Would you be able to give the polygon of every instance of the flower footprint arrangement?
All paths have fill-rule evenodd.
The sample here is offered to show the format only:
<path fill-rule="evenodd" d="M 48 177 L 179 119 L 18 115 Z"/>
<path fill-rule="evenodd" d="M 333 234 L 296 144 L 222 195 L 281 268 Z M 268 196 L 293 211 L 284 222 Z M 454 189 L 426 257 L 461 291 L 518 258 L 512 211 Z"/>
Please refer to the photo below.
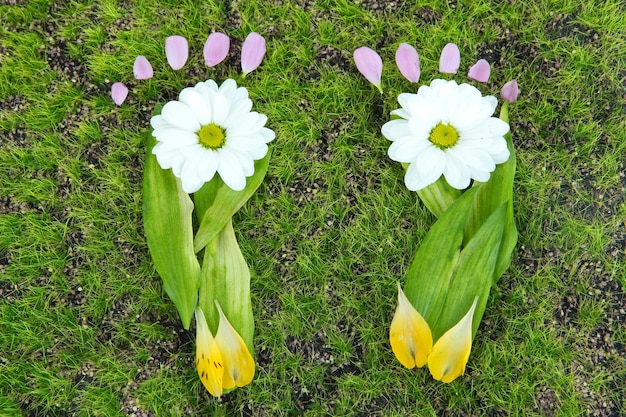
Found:
<path fill-rule="evenodd" d="M 435 379 L 449 383 L 464 373 L 473 341 L 492 287 L 509 266 L 517 235 L 513 214 L 513 187 L 515 156 L 508 125 L 508 103 L 516 100 L 518 92 L 515 80 L 504 85 L 501 94 L 505 101 L 498 118 L 492 116 L 498 104 L 494 96 L 483 96 L 475 86 L 437 78 L 414 93 L 399 94 L 400 108 L 392 112 L 392 120 L 382 126 L 382 135 L 392 142 L 388 152 L 390 158 L 404 164 L 406 185 L 437 218 L 412 261 L 403 289 L 398 283 L 398 304 L 390 328 L 390 345 L 400 363 L 408 368 L 427 366 Z M 267 117 L 252 110 L 253 104 L 246 89 L 229 78 L 220 84 L 210 79 L 181 90 L 178 99 L 157 107 L 151 120 L 152 132 L 148 141 L 143 183 L 143 218 L 149 251 L 164 288 L 178 310 L 184 329 L 189 329 L 193 316 L 196 324 L 196 368 L 201 381 L 211 395 L 218 397 L 228 390 L 249 384 L 254 376 L 253 342 L 254 324 L 250 295 L 250 271 L 236 240 L 232 218 L 258 188 L 266 175 L 270 156 L 268 145 L 276 136 L 266 125 Z M 381 91 L 382 59 L 375 51 L 363 46 L 353 53 L 358 70 Z M 241 54 L 242 77 L 258 68 L 266 52 L 265 39 L 252 32 L 243 43 Z M 413 47 L 402 43 L 396 53 L 397 68 L 410 82 L 417 83 L 420 77 L 419 56 Z M 204 46 L 205 63 L 211 68 L 225 59 L 231 46 L 228 35 L 212 32 Z M 173 71 L 182 68 L 188 59 L 188 41 L 180 36 L 170 36 L 165 41 L 166 58 Z M 440 57 L 440 72 L 455 74 L 461 62 L 458 47 L 448 43 Z M 133 70 L 136 80 L 151 79 L 154 73 L 148 58 L 137 56 Z M 490 68 L 486 60 L 479 60 L 468 72 L 469 77 L 480 82 L 488 81 Z M 112 86 L 111 95 L 117 105 L 124 103 L 129 89 L 119 81 Z"/>
<path fill-rule="evenodd" d="M 184 328 L 189 329 L 193 315 L 196 322 L 196 367 L 202 383 L 213 396 L 220 397 L 224 391 L 249 384 L 254 377 L 253 340 L 254 324 L 250 296 L 250 271 L 237 243 L 231 218 L 252 195 L 264 179 L 270 156 L 267 144 L 276 137 L 273 131 L 265 127 L 267 117 L 252 110 L 253 105 L 245 88 L 237 86 L 235 80 L 229 78 L 219 85 L 210 79 L 182 90 L 177 98 L 156 109 L 150 123 L 153 130 L 148 142 L 143 184 L 143 207 L 144 227 L 150 253 L 165 290 L 178 310 Z M 252 32 L 242 45 L 241 62 L 243 76 L 259 67 L 266 51 L 264 37 Z M 204 46 L 205 63 L 210 67 L 217 65 L 228 55 L 230 38 L 223 33 L 211 33 Z M 188 42 L 181 35 L 166 38 L 165 49 L 168 64 L 175 70 L 182 68 L 188 59 Z M 134 65 L 134 78 L 145 79 L 153 77 L 153 69 L 146 57 L 138 56 Z M 116 104 L 121 105 L 129 91 L 122 83 L 114 83 L 111 94 Z"/>
<path fill-rule="evenodd" d="M 519 89 L 515 80 L 509 82 L 502 88 L 501 96 L 504 100 L 499 118 L 493 116 L 498 103 L 496 97 L 483 95 L 475 86 L 466 83 L 458 84 L 454 80 L 434 79 L 427 85 L 420 86 L 416 93 L 402 93 L 397 97 L 401 108 L 391 112 L 392 120 L 382 125 L 382 135 L 392 142 L 387 153 L 391 159 L 402 163 L 406 171 L 404 181 L 408 189 L 416 192 L 421 201 L 437 218 L 416 253 L 406 277 L 404 289 L 398 283 L 398 304 L 390 326 L 389 338 L 392 350 L 402 365 L 409 369 L 426 365 L 435 379 L 448 383 L 463 375 L 470 355 L 472 342 L 484 312 L 491 288 L 508 268 L 517 239 L 517 232 L 513 216 L 513 183 L 516 161 L 508 123 L 508 103 L 516 101 Z M 354 52 L 354 60 L 359 71 L 382 92 L 381 78 L 383 65 L 381 57 L 371 49 L 363 46 Z M 396 64 L 402 75 L 413 83 L 419 82 L 420 74 L 419 54 L 412 46 L 402 43 L 396 51 Z M 460 65 L 460 52 L 455 44 L 447 44 L 440 55 L 439 68 L 440 73 L 456 74 Z M 479 82 L 488 82 L 491 67 L 486 60 L 480 60 L 468 71 L 468 77 Z"/>

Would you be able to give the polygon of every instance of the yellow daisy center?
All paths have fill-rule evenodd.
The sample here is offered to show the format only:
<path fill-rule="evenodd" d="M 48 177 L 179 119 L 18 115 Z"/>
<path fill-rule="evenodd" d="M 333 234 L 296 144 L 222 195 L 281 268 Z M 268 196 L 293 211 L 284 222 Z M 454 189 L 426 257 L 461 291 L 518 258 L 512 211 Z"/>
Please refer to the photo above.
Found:
<path fill-rule="evenodd" d="M 430 133 L 429 140 L 433 143 L 440 148 L 444 149 L 449 148 L 453 146 L 457 143 L 459 136 L 457 130 L 453 127 L 447 124 L 439 123 Z"/>
<path fill-rule="evenodd" d="M 200 144 L 206 148 L 215 150 L 220 148 L 224 145 L 225 137 L 224 130 L 220 127 L 213 123 L 208 125 L 202 126 L 198 133 Z"/>

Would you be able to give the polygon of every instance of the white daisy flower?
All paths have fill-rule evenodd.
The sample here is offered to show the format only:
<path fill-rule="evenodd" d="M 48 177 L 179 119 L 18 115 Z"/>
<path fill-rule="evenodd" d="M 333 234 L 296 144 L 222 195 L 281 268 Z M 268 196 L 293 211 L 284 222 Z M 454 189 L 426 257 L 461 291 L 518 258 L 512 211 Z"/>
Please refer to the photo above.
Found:
<path fill-rule="evenodd" d="M 497 164 L 505 162 L 510 156 L 504 136 L 509 130 L 509 125 L 500 119 L 492 116 L 497 106 L 497 99 L 492 96 L 483 97 L 478 89 L 468 84 L 459 85 L 454 81 L 434 79 L 429 86 L 421 86 L 416 94 L 403 93 L 397 98 L 402 107 L 390 113 L 401 118 L 384 123 L 381 134 L 393 142 L 387 152 L 391 159 L 409 164 L 405 177 L 405 184 L 412 191 L 420 190 L 437 181 L 442 174 L 450 185 L 458 190 L 469 187 L 471 179 L 486 183 Z"/>
<path fill-rule="evenodd" d="M 211 79 L 181 90 L 178 101 L 170 101 L 164 105 L 161 114 L 151 118 L 152 135 L 158 140 L 152 151 L 161 167 L 165 169 L 171 168 L 175 176 L 181 179 L 183 190 L 188 193 L 194 193 L 218 173 L 226 185 L 236 191 L 242 190 L 246 184 L 246 178 L 254 174 L 254 161 L 261 159 L 267 154 L 268 148 L 267 143 L 274 139 L 275 135 L 273 131 L 264 127 L 268 116 L 251 111 L 252 103 L 245 88 L 237 86 L 234 80 L 228 79 L 219 86 Z"/>

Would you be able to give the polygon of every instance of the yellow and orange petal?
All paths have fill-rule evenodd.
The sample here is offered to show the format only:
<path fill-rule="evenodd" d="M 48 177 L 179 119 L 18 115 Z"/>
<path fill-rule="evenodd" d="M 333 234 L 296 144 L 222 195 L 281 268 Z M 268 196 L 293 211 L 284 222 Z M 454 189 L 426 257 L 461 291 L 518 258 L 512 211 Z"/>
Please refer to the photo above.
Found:
<path fill-rule="evenodd" d="M 476 297 L 472 305 L 463 318 L 437 340 L 428 359 L 428 366 L 431 374 L 434 378 L 447 384 L 463 374 L 470 355 L 472 340 L 472 323 L 474 312 L 476 308 L 478 297 Z"/>
<path fill-rule="evenodd" d="M 411 304 L 398 283 L 398 303 L 390 328 L 390 344 L 395 355 L 402 365 L 410 369 L 416 366 L 421 367 L 426 364 L 433 345 L 432 334 L 430 328 L 425 320 Z"/>
<path fill-rule="evenodd" d="M 255 364 L 246 344 L 243 339 L 230 323 L 223 312 L 217 300 L 216 303 L 220 317 L 219 325 L 215 340 L 223 357 L 224 371 L 222 385 L 223 389 L 228 389 L 245 386 L 251 382 L 255 373 Z"/>
<path fill-rule="evenodd" d="M 198 373 L 203 384 L 210 394 L 217 397 L 221 396 L 223 392 L 223 381 L 224 371 L 223 358 L 215 338 L 214 338 L 209 329 L 201 307 L 195 308 L 196 326 L 196 365 Z"/>

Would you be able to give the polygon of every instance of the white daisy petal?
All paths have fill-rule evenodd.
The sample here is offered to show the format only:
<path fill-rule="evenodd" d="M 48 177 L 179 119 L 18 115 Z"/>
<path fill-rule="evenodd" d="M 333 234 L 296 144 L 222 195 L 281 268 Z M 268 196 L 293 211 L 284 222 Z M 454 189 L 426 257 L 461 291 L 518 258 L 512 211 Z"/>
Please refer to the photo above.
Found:
<path fill-rule="evenodd" d="M 205 181 L 203 181 L 197 177 L 193 178 L 195 179 L 190 179 L 186 181 L 182 181 L 182 186 L 183 190 L 187 193 L 193 193 L 197 191 L 204 185 Z"/>
<path fill-rule="evenodd" d="M 236 135 L 245 134 L 251 131 L 254 131 L 254 127 L 259 125 L 259 114 L 255 112 L 250 112 L 235 116 L 232 120 L 226 127 L 228 135 Z M 256 129 L 260 128 L 260 126 Z"/>
<path fill-rule="evenodd" d="M 391 111 L 390 115 L 398 116 L 403 119 L 409 119 L 411 116 L 411 114 L 407 111 L 401 108 L 402 109 L 398 109 Z"/>
<path fill-rule="evenodd" d="M 181 177 L 182 185 L 184 190 L 189 193 L 197 191 L 197 189 L 190 191 L 192 189 L 198 184 L 202 184 L 204 182 L 199 173 L 198 153 L 193 156 L 186 158 L 181 170 L 180 179 Z"/>
<path fill-rule="evenodd" d="M 233 98 L 233 101 L 236 101 L 248 99 L 248 92 L 246 88 L 244 87 L 238 87 L 236 91 Z"/>
<path fill-rule="evenodd" d="M 397 99 L 402 108 L 391 111 L 391 114 L 401 117 L 384 124 L 380 132 L 391 142 L 388 153 L 392 160 L 410 163 L 405 176 L 405 183 L 410 190 L 419 190 L 433 183 L 443 174 L 449 184 L 454 188 L 463 189 L 467 188 L 473 179 L 479 181 L 487 181 L 496 164 L 505 162 L 509 157 L 509 153 L 504 136 L 509 130 L 509 124 L 493 116 L 498 101 L 492 96 L 483 97 L 479 90 L 468 84 L 459 85 L 454 81 L 435 79 L 428 85 L 421 86 L 416 94 L 400 94 Z"/>
<path fill-rule="evenodd" d="M 459 160 L 452 155 L 446 155 L 446 165 L 443 174 L 445 177 L 447 182 L 453 187 L 457 189 L 464 189 L 468 187 L 470 183 L 471 179 L 469 174 L 469 170 L 463 161 Z"/>
<path fill-rule="evenodd" d="M 198 122 L 202 125 L 208 125 L 211 121 L 211 109 L 207 100 L 193 88 L 185 88 L 180 92 L 179 100 L 188 106 L 194 114 Z"/>
<path fill-rule="evenodd" d="M 509 131 L 509 125 L 505 122 L 498 118 L 490 117 L 479 124 L 477 123 L 471 127 L 466 129 L 459 129 L 459 133 L 461 137 L 469 139 L 482 139 L 494 137 L 501 137 Z"/>
<path fill-rule="evenodd" d="M 268 151 L 267 143 L 275 139 L 275 133 L 264 126 L 267 121 L 267 116 L 251 111 L 252 103 L 245 88 L 238 88 L 234 80 L 226 80 L 220 87 L 211 79 L 180 91 L 179 101 L 170 101 L 164 105 L 161 115 L 155 116 L 151 119 L 152 133 L 157 142 L 152 151 L 162 169 L 172 169 L 173 174 L 180 179 L 184 190 L 189 193 L 195 192 L 218 173 L 226 185 L 235 190 L 242 190 L 245 186 L 247 177 L 254 174 L 254 161 L 264 158 Z M 224 136 L 222 144 L 209 145 L 215 138 L 215 128 L 222 129 Z M 201 128 L 214 125 L 201 133 Z"/>
<path fill-rule="evenodd" d="M 237 158 L 245 176 L 251 176 L 254 172 L 254 160 L 246 155 L 249 152 L 239 152 L 233 149 L 227 149 Z"/>
<path fill-rule="evenodd" d="M 420 177 L 419 171 L 416 164 L 414 163 L 409 165 L 405 174 L 405 184 L 410 191 L 416 191 L 426 186 L 427 185 L 423 185 L 424 181 Z"/>
<path fill-rule="evenodd" d="M 203 149 L 201 157 L 203 159 L 199 165 L 199 170 L 198 172 L 201 179 L 205 182 L 210 181 L 214 176 L 217 170 L 219 161 L 218 155 L 215 151 L 207 149 Z"/>
<path fill-rule="evenodd" d="M 237 158 L 233 153 L 224 148 L 219 151 L 219 162 L 217 170 L 224 183 L 232 189 L 236 191 L 242 191 L 246 183 L 246 178 L 244 174 L 244 171 Z"/>
<path fill-rule="evenodd" d="M 254 160 L 258 160 L 264 158 L 267 154 L 268 150 L 268 146 L 265 144 L 263 144 L 256 147 L 248 149 L 247 154 L 251 156 Z"/>
<path fill-rule="evenodd" d="M 388 122 L 383 125 L 381 129 L 381 133 L 389 140 L 394 141 L 402 137 L 409 136 L 411 133 L 407 121 L 403 119 L 397 119 Z"/>
<path fill-rule="evenodd" d="M 177 144 L 180 146 L 185 146 L 193 144 L 198 142 L 198 137 L 196 133 L 191 132 L 183 130 L 176 128 L 168 127 L 170 128 L 164 128 L 153 131 L 153 136 L 159 141 L 173 144 Z"/>
<path fill-rule="evenodd" d="M 425 149 L 431 147 L 432 143 L 429 141 L 416 138 L 412 136 L 405 136 L 395 141 L 388 150 L 388 155 L 392 160 L 400 162 L 414 162 Z"/>
<path fill-rule="evenodd" d="M 240 100 L 234 103 L 232 107 L 229 115 L 227 119 L 225 120 L 224 125 L 225 127 L 232 126 L 234 121 L 239 117 L 239 115 L 247 113 L 251 111 L 252 105 L 252 101 L 249 99 L 243 99 L 245 100 Z"/>
<path fill-rule="evenodd" d="M 263 127 L 264 128 L 260 129 L 258 133 L 263 137 L 263 142 L 267 143 L 275 139 L 275 132 L 270 129 Z"/>
<path fill-rule="evenodd" d="M 447 163 L 447 157 L 445 152 L 435 146 L 431 145 L 424 148 L 416 160 L 415 164 L 420 173 L 420 177 L 428 181 L 428 184 L 432 183 L 441 176 Z"/>
<path fill-rule="evenodd" d="M 200 123 L 195 117 L 190 108 L 184 103 L 177 101 L 170 101 L 163 106 L 161 114 L 166 121 L 171 125 L 187 131 L 196 132 L 200 129 Z"/>
<path fill-rule="evenodd" d="M 493 146 L 488 150 L 493 160 L 497 164 L 502 163 L 507 161 L 510 155 L 509 149 L 508 149 L 506 141 L 504 138 L 498 138 L 493 141 Z"/>
<path fill-rule="evenodd" d="M 150 121 L 151 125 L 154 129 L 158 129 L 163 127 L 168 126 L 168 124 L 163 117 L 163 116 L 160 115 L 156 115 L 152 117 Z"/>
<path fill-rule="evenodd" d="M 208 79 L 208 80 L 204 82 L 205 86 L 214 92 L 216 92 L 220 89 L 219 88 L 217 84 L 214 80 L 210 79 Z"/>
<path fill-rule="evenodd" d="M 222 92 L 217 92 L 213 98 L 213 107 L 212 109 L 213 113 L 213 117 L 212 122 L 219 126 L 224 126 L 225 121 L 228 117 L 230 109 L 230 105 L 228 100 Z"/>

